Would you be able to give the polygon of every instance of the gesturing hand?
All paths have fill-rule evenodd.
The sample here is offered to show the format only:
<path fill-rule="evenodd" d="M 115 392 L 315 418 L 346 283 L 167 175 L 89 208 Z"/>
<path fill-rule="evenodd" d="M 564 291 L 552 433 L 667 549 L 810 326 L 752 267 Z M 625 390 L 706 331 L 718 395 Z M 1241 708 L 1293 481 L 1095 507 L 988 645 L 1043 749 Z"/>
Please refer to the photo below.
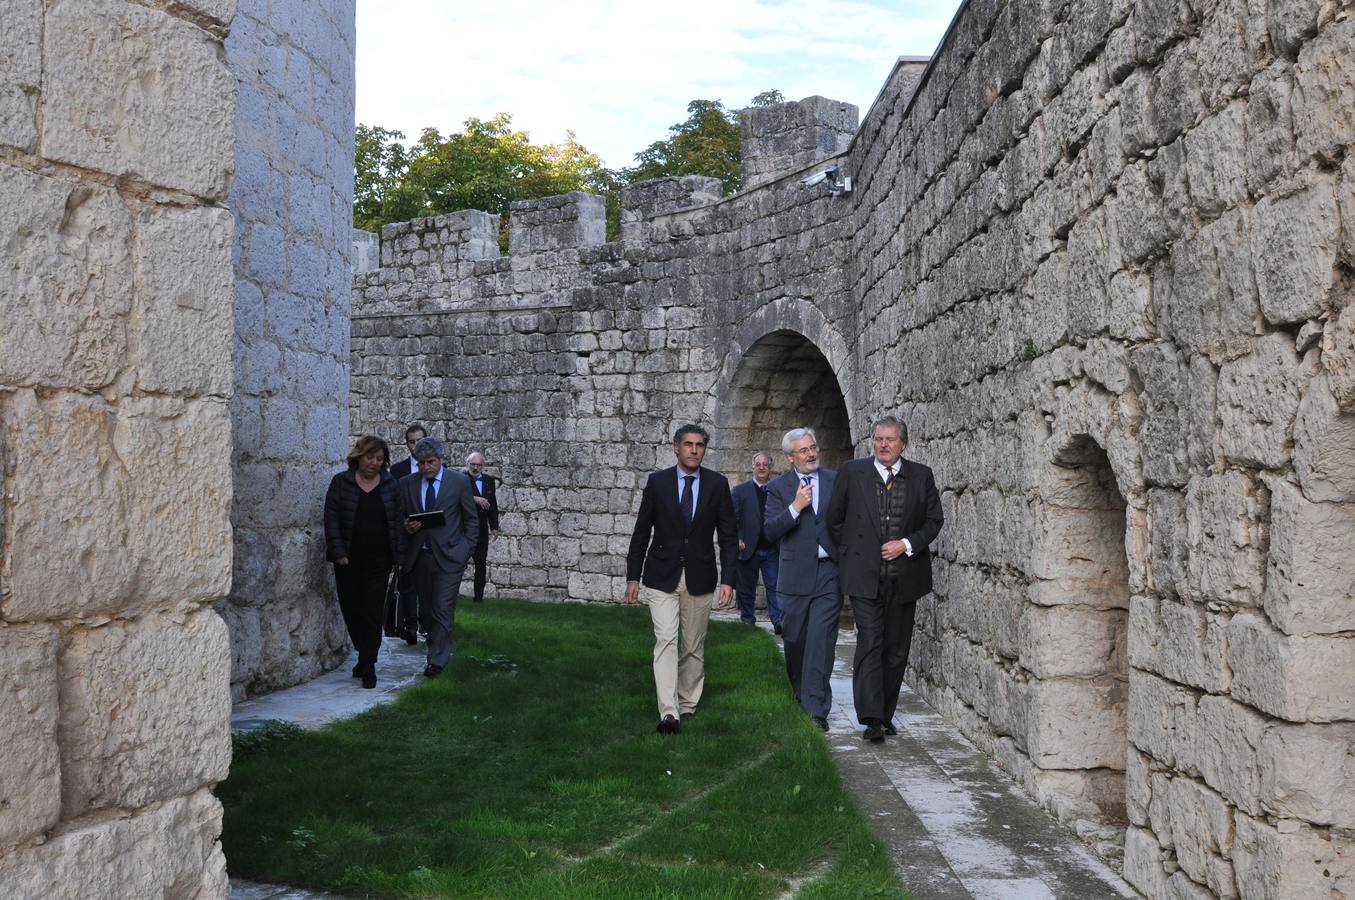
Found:
<path fill-rule="evenodd" d="M 801 512 L 812 504 L 813 500 L 813 493 L 812 486 L 802 484 L 798 489 L 795 497 L 791 505 L 795 509 L 797 513 Z"/>

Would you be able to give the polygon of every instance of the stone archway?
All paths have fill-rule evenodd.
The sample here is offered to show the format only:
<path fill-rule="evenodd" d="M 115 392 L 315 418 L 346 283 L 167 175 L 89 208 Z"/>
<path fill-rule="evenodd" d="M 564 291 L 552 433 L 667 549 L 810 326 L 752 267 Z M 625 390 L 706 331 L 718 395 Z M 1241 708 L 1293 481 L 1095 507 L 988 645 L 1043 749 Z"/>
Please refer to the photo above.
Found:
<path fill-rule="evenodd" d="M 852 457 L 852 444 L 847 406 L 836 375 L 824 354 L 805 336 L 793 330 L 777 330 L 763 336 L 744 351 L 717 399 L 715 423 L 722 465 L 736 482 L 746 477 L 751 456 L 760 450 L 772 453 L 775 471 L 784 471 L 787 464 L 779 446 L 784 432 L 794 427 L 813 427 L 818 437 L 822 465 L 833 469 Z"/>
<path fill-rule="evenodd" d="M 1019 624 L 1019 664 L 1029 678 L 1030 700 L 1025 735 L 1031 761 L 1041 772 L 1043 801 L 1062 817 L 1118 827 L 1125 822 L 1124 774 L 1127 754 L 1129 573 L 1125 545 L 1127 505 L 1106 452 L 1093 437 L 1081 432 L 1059 442 L 1041 484 L 1039 524 L 1030 593 Z"/>

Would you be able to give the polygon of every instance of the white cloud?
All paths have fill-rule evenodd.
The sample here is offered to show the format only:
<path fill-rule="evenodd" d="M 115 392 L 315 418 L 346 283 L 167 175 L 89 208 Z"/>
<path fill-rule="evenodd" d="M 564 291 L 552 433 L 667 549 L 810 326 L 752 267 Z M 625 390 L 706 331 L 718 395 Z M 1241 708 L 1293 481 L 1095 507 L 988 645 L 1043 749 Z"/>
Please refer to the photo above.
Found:
<path fill-rule="evenodd" d="M 537 142 L 559 141 L 568 129 L 614 168 L 631 164 L 633 156 L 683 118 L 690 99 L 718 99 L 737 109 L 761 91 L 776 88 L 789 99 L 818 94 L 859 105 L 863 116 L 900 55 L 928 55 L 935 49 L 959 2 L 845 0 L 828 5 L 814 0 L 689 0 L 679 5 L 593 0 L 564 3 L 541 0 L 497 4 L 416 0 L 358 0 L 357 121 L 402 130 L 412 139 L 425 125 L 455 131 L 468 116 L 487 118 L 505 110 Z"/>

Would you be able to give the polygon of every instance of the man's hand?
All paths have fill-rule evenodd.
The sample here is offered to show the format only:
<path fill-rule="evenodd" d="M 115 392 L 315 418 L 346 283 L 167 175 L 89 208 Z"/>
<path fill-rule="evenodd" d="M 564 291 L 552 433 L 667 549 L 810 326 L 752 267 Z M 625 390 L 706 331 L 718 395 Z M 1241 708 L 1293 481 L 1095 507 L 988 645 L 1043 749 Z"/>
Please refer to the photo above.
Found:
<path fill-rule="evenodd" d="M 728 609 L 734 600 L 734 590 L 733 585 L 721 584 L 719 590 L 719 596 L 718 605 L 720 609 Z"/>
<path fill-rule="evenodd" d="M 339 566 L 347 566 L 349 563 L 349 558 L 346 556 L 338 558 L 335 562 Z"/>
<path fill-rule="evenodd" d="M 741 553 L 746 550 L 746 543 L 742 540 L 738 540 L 738 548 Z"/>
<path fill-rule="evenodd" d="M 638 581 L 628 581 L 623 599 L 626 604 L 633 604 L 637 603 L 640 584 Z"/>
<path fill-rule="evenodd" d="M 480 496 L 475 496 L 473 499 L 480 509 L 488 510 L 490 506 L 490 503 L 488 499 Z"/>
<path fill-rule="evenodd" d="M 811 506 L 813 501 L 813 494 L 812 485 L 801 484 L 791 505 L 797 514 L 801 512 L 806 508 Z"/>
<path fill-rule="evenodd" d="M 410 519 L 406 519 L 404 523 L 404 527 L 407 533 L 412 535 L 421 529 L 421 522 Z"/>
<path fill-rule="evenodd" d="M 498 531 L 490 531 L 490 542 L 494 541 L 500 534 Z"/>
<path fill-rule="evenodd" d="M 881 550 L 881 556 L 883 560 L 890 561 L 894 560 L 905 555 L 906 549 L 904 542 L 900 539 L 883 543 Z"/>

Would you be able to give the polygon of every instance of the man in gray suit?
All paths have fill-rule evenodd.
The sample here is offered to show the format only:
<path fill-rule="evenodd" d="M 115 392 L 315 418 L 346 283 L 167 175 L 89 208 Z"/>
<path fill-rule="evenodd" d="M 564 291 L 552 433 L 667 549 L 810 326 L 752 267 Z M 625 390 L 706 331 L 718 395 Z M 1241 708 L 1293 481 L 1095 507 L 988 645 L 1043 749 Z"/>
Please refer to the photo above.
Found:
<path fill-rule="evenodd" d="M 423 674 L 430 679 L 441 674 L 455 649 L 452 634 L 456 601 L 466 565 L 474 550 L 478 532 L 478 515 L 469 480 L 459 473 L 451 473 L 443 467 L 444 447 L 436 438 L 425 437 L 416 444 L 412 453 L 419 470 L 401 479 L 397 486 L 401 510 L 406 517 L 426 512 L 441 511 L 445 519 L 441 526 L 424 528 L 420 522 L 405 518 L 404 537 L 398 556 L 403 571 L 412 573 L 420 603 L 427 606 L 427 664 Z"/>
<path fill-rule="evenodd" d="M 798 428 L 785 433 L 781 446 L 793 469 L 771 482 L 767 497 L 765 531 L 768 540 L 779 542 L 779 564 L 778 587 L 787 673 L 796 698 L 822 730 L 828 731 L 827 717 L 832 701 L 830 682 L 842 603 L 834 554 L 824 515 L 833 495 L 835 472 L 819 468 L 817 440 L 812 428 Z"/>

